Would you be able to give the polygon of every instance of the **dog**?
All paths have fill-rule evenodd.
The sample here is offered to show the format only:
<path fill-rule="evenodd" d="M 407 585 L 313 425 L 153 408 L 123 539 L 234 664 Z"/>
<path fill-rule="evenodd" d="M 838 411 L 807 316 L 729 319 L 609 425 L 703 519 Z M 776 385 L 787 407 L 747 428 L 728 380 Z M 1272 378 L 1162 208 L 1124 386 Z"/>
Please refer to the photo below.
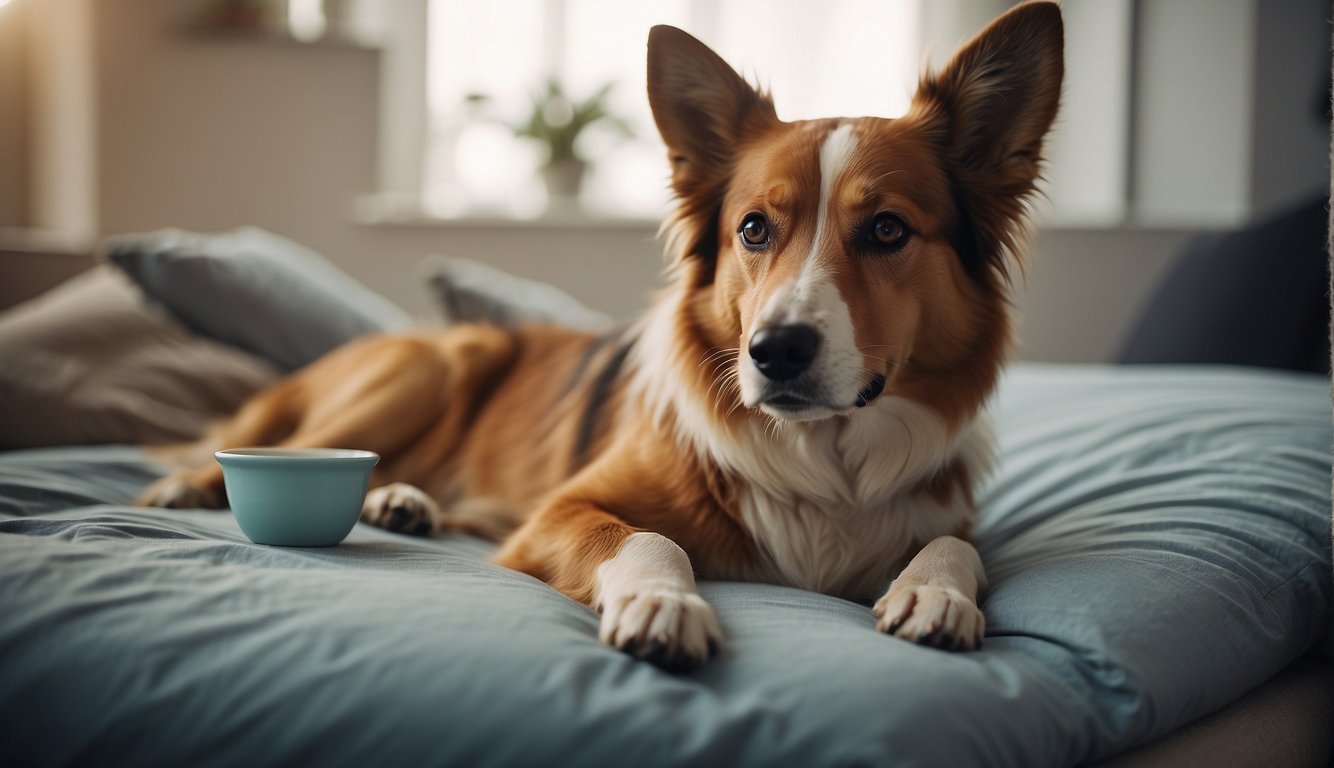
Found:
<path fill-rule="evenodd" d="M 984 411 L 1013 342 L 1009 298 L 1014 268 L 1021 267 L 1028 209 L 1041 169 L 1043 142 L 1057 112 L 1063 69 L 1063 25 L 1056 3 L 1032 2 L 1011 9 L 961 48 L 940 72 L 925 75 L 903 117 L 780 121 L 769 96 L 751 86 L 702 43 L 674 27 L 653 27 L 648 39 L 648 97 L 669 156 L 676 207 L 664 226 L 670 281 L 638 324 L 623 333 L 600 336 L 552 327 L 456 327 L 354 340 L 253 398 L 195 447 L 355 447 L 381 453 L 362 512 L 364 521 L 403 532 L 465 531 L 502 540 L 494 562 L 532 575 L 599 612 L 601 641 L 673 670 L 700 666 L 724 640 L 714 611 L 697 590 L 696 579 L 768 581 L 871 603 L 877 631 L 955 650 L 979 648 L 985 623 L 977 601 L 986 576 L 970 537 L 975 511 L 974 489 L 993 461 L 993 435 Z M 223 507 L 226 503 L 220 468 L 211 463 L 167 476 L 144 491 L 139 503 L 167 507 Z"/>

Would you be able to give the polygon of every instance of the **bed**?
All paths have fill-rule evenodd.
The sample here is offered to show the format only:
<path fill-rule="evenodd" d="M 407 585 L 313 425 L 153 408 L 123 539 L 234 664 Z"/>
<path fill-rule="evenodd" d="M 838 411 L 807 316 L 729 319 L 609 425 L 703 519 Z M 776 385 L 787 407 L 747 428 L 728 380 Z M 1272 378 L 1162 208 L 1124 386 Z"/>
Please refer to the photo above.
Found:
<path fill-rule="evenodd" d="M 247 292 L 285 283 L 267 272 L 203 286 L 171 316 L 145 307 L 137 288 L 97 270 L 0 318 L 0 358 L 23 363 L 0 368 L 0 468 L 0 765 L 755 765 L 1138 765 L 1328 765 L 1334 676 L 1320 646 L 1331 620 L 1330 384 L 1326 375 L 1224 366 L 1013 366 L 991 406 L 1001 438 L 1001 463 L 984 488 L 976 541 L 993 583 L 981 602 L 989 624 L 982 651 L 950 654 L 877 634 L 868 606 L 769 584 L 703 583 L 728 639 L 720 657 L 690 675 L 671 675 L 598 644 L 596 615 L 532 578 L 490 565 L 491 544 L 463 536 L 412 538 L 361 525 L 335 549 L 289 549 L 252 545 L 227 512 L 143 510 L 127 502 L 166 468 L 138 444 L 173 438 L 187 412 L 202 421 L 328 345 L 327 303 L 341 308 L 346 333 L 409 321 L 374 300 L 358 313 L 356 291 L 302 256 L 300 270 L 272 302 Z M 144 292 L 160 280 L 175 291 L 243 264 L 230 254 L 221 264 L 134 262 Z M 225 342 L 189 312 L 215 297 L 243 307 L 258 337 L 229 322 Z M 453 309 L 492 300 L 454 279 Z M 266 333 L 268 311 L 283 311 L 287 337 Z M 293 302 L 290 293 L 323 284 L 321 298 Z M 191 380 L 198 386 L 155 391 L 154 383 Z M 305 319 L 291 312 L 324 303 L 326 308 Z"/>

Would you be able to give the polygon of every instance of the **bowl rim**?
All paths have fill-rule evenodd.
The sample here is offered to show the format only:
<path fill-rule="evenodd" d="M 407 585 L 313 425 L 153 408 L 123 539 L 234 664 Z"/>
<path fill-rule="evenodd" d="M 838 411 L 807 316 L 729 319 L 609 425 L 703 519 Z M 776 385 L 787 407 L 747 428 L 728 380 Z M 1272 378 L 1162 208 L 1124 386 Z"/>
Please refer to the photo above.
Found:
<path fill-rule="evenodd" d="M 220 462 L 226 460 L 236 462 L 305 462 L 316 461 L 322 463 L 364 462 L 368 460 L 379 462 L 380 456 L 376 452 L 358 449 L 317 448 L 245 447 L 215 451 L 214 456 Z"/>

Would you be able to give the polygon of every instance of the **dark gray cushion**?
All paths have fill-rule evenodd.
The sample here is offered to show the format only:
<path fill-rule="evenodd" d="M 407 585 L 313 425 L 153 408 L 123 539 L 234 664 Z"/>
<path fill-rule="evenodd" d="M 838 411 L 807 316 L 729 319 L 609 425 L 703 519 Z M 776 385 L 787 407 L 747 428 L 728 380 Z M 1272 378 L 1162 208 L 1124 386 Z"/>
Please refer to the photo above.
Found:
<path fill-rule="evenodd" d="M 1327 199 L 1323 194 L 1291 210 L 1226 235 L 1196 240 L 1179 256 L 1134 325 L 1125 342 L 1119 361 L 1125 363 L 1202 363 L 1246 365 L 1329 373 L 1329 310 L 1326 243 Z"/>
<path fill-rule="evenodd" d="M 289 371 L 305 365 L 342 343 L 365 333 L 403 329 L 413 325 L 410 317 L 391 302 L 357 282 L 311 250 L 264 230 L 249 227 L 216 234 L 203 234 L 170 229 L 147 234 L 124 235 L 109 239 L 104 246 L 105 257 L 137 282 L 148 295 L 197 332 L 250 351 Z"/>

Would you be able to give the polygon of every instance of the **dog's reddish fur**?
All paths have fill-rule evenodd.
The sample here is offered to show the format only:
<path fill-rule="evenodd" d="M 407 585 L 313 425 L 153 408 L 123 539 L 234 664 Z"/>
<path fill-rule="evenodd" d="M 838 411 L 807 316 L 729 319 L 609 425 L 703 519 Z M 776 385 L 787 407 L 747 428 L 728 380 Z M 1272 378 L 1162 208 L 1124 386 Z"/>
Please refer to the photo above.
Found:
<path fill-rule="evenodd" d="M 653 531 L 678 544 L 704 579 L 785 579 L 742 509 L 757 480 L 680 437 L 691 428 L 735 436 L 771 419 L 753 407 L 738 407 L 739 391 L 727 376 L 770 297 L 798 274 L 814 243 L 821 184 L 820 147 L 836 125 L 851 125 L 859 149 L 829 195 L 829 231 L 844 232 L 878 211 L 894 210 L 915 232 L 901 259 L 838 255 L 835 284 L 850 313 L 863 369 L 884 374 L 886 395 L 925 407 L 955 436 L 970 424 L 993 389 L 1012 340 L 1006 293 L 1047 129 L 1054 118 L 1061 78 L 1061 24 L 1055 4 L 1031 2 L 1008 13 L 962 50 L 940 74 L 925 77 L 909 112 L 898 120 L 781 122 L 769 102 L 702 45 L 677 30 L 656 27 L 649 41 L 649 96 L 672 163 L 678 209 L 667 225 L 673 282 L 645 323 L 669 324 L 658 384 L 703 407 L 707 425 L 686 425 L 684 414 L 651 398 L 636 382 L 644 364 L 630 349 L 643 335 L 601 338 L 556 328 L 462 327 L 353 341 L 260 395 L 209 436 L 211 448 L 268 444 L 362 448 L 382 454 L 371 484 L 409 483 L 444 505 L 443 527 L 493 534 L 515 524 L 495 562 L 532 574 L 578 601 L 596 603 L 599 571 L 636 531 Z M 978 468 L 952 454 L 895 490 L 896 497 L 971 508 Z M 163 481 L 143 498 L 148 503 L 221 505 L 221 470 L 212 464 Z M 737 246 L 737 222 L 753 210 L 768 211 L 780 238 L 774 250 L 755 254 Z M 938 536 L 970 534 L 971 514 L 904 547 L 908 558 Z M 456 501 L 492 499 L 486 519 L 449 511 Z M 831 590 L 865 600 L 871 580 L 848 578 Z M 935 563 L 907 571 L 900 581 L 926 584 L 940 569 Z M 904 562 L 885 564 L 886 584 Z"/>

